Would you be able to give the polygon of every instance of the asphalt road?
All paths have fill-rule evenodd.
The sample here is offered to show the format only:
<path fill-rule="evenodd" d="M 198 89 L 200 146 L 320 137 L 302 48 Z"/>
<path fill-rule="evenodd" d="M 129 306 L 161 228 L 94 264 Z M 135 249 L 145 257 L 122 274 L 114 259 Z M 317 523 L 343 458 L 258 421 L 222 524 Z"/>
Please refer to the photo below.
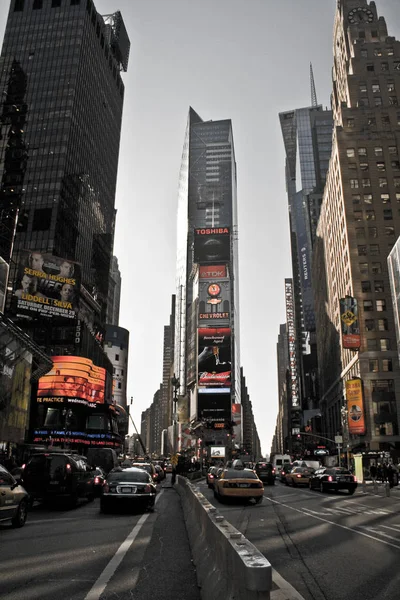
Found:
<path fill-rule="evenodd" d="M 390 497 L 363 493 L 360 485 L 353 497 L 344 492 L 323 494 L 303 487 L 291 488 L 277 482 L 275 486 L 266 486 L 262 505 L 246 505 L 239 503 L 220 504 L 204 482 L 199 484 L 200 491 L 218 508 L 219 512 L 239 530 L 267 557 L 273 568 L 301 594 L 305 600 L 399 600 L 400 593 L 400 489 L 393 490 Z"/>
<path fill-rule="evenodd" d="M 57 509 L 50 510 L 39 505 L 34 506 L 24 527 L 20 529 L 13 529 L 7 524 L 0 524 L 0 600 L 121 600 L 165 600 L 200 600 L 195 571 L 192 560 L 179 496 L 167 480 L 161 485 L 157 498 L 155 511 L 135 514 L 121 513 L 102 515 L 99 509 L 99 499 L 90 504 L 85 500 L 75 509 L 69 510 Z"/>

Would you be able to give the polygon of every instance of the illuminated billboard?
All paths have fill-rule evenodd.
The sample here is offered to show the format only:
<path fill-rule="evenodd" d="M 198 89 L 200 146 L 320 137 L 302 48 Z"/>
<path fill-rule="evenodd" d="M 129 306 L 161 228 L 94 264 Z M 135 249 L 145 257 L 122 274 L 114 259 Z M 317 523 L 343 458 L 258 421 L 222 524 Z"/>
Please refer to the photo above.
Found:
<path fill-rule="evenodd" d="M 199 322 L 216 325 L 216 323 L 229 324 L 230 312 L 230 283 L 229 279 L 221 280 L 222 279 L 209 281 L 203 280 L 199 281 Z"/>
<path fill-rule="evenodd" d="M 297 408 L 300 406 L 300 400 L 298 380 L 298 370 L 297 351 L 294 305 L 294 298 L 293 283 L 292 279 L 285 279 L 285 294 L 286 316 L 287 331 L 289 352 L 289 361 L 290 381 L 291 399 L 292 407 Z"/>
<path fill-rule="evenodd" d="M 231 383 L 231 328 L 205 328 L 198 328 L 198 383 L 199 387 L 213 388 L 214 387 L 230 387 Z"/>
<path fill-rule="evenodd" d="M 213 228 L 196 228 L 194 231 L 194 263 L 209 263 L 213 264 L 221 262 L 230 262 L 230 231 L 228 227 L 217 227 Z"/>
<path fill-rule="evenodd" d="M 80 265 L 71 261 L 40 252 L 22 251 L 20 255 L 19 268 L 13 291 L 13 310 L 20 314 L 25 314 L 32 317 L 61 318 L 72 320 L 78 318 L 79 298 L 81 275 Z"/>
<path fill-rule="evenodd" d="M 213 458 L 225 458 L 225 447 L 223 446 L 210 446 L 210 457 Z"/>
<path fill-rule="evenodd" d="M 208 279 L 206 280 L 215 279 L 222 279 L 227 277 L 227 269 L 226 265 L 200 265 L 199 270 L 199 279 Z"/>
<path fill-rule="evenodd" d="M 347 296 L 339 300 L 340 304 L 341 325 L 342 339 L 342 346 L 346 349 L 359 350 L 361 344 L 361 340 L 358 316 L 358 306 L 356 298 L 351 296 Z"/>
<path fill-rule="evenodd" d="M 38 385 L 37 400 L 38 403 L 64 402 L 79 404 L 83 404 L 104 403 L 105 399 L 106 375 L 105 369 L 94 365 L 90 359 L 74 356 L 52 356 L 53 366 L 51 371 L 39 379 Z"/>
<path fill-rule="evenodd" d="M 350 379 L 345 382 L 346 395 L 348 415 L 348 426 L 350 434 L 360 435 L 364 435 L 366 431 L 363 395 L 362 381 L 359 377 L 358 378 Z"/>
<path fill-rule="evenodd" d="M 223 422 L 226 420 L 230 421 L 232 417 L 231 412 L 231 398 L 230 394 L 198 394 L 198 420 L 208 420 L 214 422 Z"/>

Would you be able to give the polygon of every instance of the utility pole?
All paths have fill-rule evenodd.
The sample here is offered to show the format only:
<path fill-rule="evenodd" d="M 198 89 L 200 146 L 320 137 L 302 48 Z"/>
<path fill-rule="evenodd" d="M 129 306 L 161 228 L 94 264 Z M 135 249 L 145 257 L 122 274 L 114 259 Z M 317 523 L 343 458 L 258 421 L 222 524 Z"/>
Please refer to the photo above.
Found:
<path fill-rule="evenodd" d="M 139 440 L 141 446 L 145 457 L 147 454 L 147 452 L 142 440 L 142 439 L 137 429 L 132 417 L 130 413 L 130 411 L 128 411 L 129 416 L 131 420 Z M 133 401 L 133 397 L 131 397 L 131 405 Z"/>

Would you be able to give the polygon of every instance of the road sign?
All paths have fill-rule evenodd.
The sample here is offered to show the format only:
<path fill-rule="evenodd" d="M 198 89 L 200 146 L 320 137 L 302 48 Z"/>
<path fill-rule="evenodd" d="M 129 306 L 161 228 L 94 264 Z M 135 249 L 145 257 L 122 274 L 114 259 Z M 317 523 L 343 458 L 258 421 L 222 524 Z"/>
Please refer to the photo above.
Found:
<path fill-rule="evenodd" d="M 335 443 L 338 444 L 342 444 L 343 442 L 343 436 L 339 435 L 336 435 L 334 439 L 335 439 Z"/>
<path fill-rule="evenodd" d="M 171 457 L 171 463 L 174 467 L 175 466 L 178 464 L 178 457 L 176 454 Z"/>

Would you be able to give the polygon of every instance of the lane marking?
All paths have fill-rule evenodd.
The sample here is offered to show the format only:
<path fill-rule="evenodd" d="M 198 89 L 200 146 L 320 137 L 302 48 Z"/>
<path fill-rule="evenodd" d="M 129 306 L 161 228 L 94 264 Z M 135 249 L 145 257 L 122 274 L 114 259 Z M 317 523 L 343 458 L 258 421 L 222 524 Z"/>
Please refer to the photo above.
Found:
<path fill-rule="evenodd" d="M 388 539 L 395 540 L 393 541 L 400 542 L 399 538 L 397 538 L 393 536 L 391 536 L 380 531 L 376 528 L 364 526 L 362 528 L 372 532 Z"/>
<path fill-rule="evenodd" d="M 85 597 L 85 600 L 99 600 L 107 585 L 114 574 L 139 533 L 142 527 L 150 515 L 152 513 L 146 513 L 141 516 L 139 520 L 127 537 L 122 543 L 114 555 L 104 569 L 88 593 Z M 156 504 L 158 500 L 164 492 L 162 490 L 157 497 L 155 503 Z M 133 583 L 136 585 L 137 580 Z M 131 586 L 131 592 L 133 589 Z"/>
<path fill-rule="evenodd" d="M 283 503 L 279 502 L 272 498 L 265 496 L 267 500 L 271 501 L 273 503 L 284 507 L 288 509 L 299 513 L 304 515 L 321 521 L 334 526 L 351 532 L 373 540 L 385 545 L 387 545 L 400 550 L 400 545 L 394 544 L 390 542 L 387 542 L 378 538 L 358 530 L 352 528 L 321 517 L 316 515 L 310 514 L 300 509 L 295 508 Z"/>

